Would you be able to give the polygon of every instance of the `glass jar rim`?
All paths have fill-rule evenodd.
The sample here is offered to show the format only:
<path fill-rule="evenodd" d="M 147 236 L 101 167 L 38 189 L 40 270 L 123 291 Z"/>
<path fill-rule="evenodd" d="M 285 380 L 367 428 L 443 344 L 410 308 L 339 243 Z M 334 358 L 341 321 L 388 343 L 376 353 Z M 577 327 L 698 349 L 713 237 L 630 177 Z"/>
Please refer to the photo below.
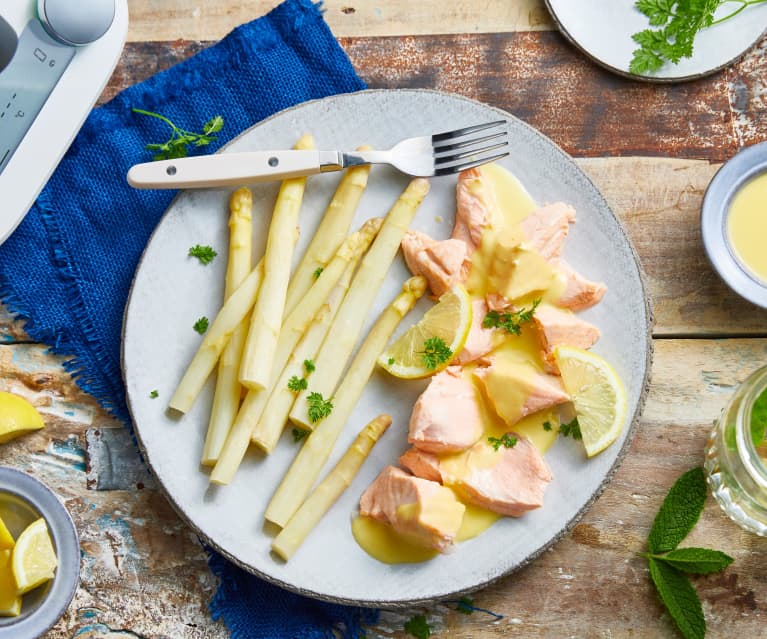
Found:
<path fill-rule="evenodd" d="M 755 401 L 767 388 L 767 365 L 752 373 L 742 384 L 748 387 L 746 393 L 741 402 L 737 412 L 735 433 L 738 453 L 748 473 L 759 484 L 767 490 L 767 467 L 761 459 L 754 444 L 751 429 L 751 411 Z"/>

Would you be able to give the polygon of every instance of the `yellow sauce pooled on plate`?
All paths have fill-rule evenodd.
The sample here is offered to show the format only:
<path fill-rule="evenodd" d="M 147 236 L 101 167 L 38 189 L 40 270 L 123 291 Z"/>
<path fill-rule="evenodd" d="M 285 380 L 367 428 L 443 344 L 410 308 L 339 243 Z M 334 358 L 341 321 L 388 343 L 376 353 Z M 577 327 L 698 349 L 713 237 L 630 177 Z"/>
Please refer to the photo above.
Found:
<path fill-rule="evenodd" d="M 746 183 L 736 194 L 731 204 L 727 218 L 727 233 L 731 248 L 738 259 L 749 272 L 767 285 L 767 252 L 764 248 L 764 241 L 767 236 L 767 172 Z"/>
<path fill-rule="evenodd" d="M 515 176 L 496 164 L 482 166 L 482 173 L 495 192 L 501 215 L 483 230 L 480 247 L 472 254 L 470 273 L 465 285 L 473 299 L 482 299 L 489 292 L 500 292 L 520 306 L 529 306 L 537 299 L 554 302 L 563 294 L 565 282 L 561 274 L 537 253 L 524 245 L 520 223 L 538 207 Z M 463 367 L 462 376 L 475 387 L 484 430 L 481 441 L 491 437 L 499 437 L 510 431 L 527 437 L 543 455 L 556 439 L 558 422 L 556 409 L 540 411 L 516 421 L 526 397 L 524 381 L 534 374 L 544 372 L 540 343 L 534 329 L 525 324 L 519 336 L 509 335 L 497 330 L 498 341 L 492 352 L 496 362 L 497 378 L 490 378 L 485 385 L 498 386 L 504 392 L 494 394 L 494 401 L 487 396 L 473 374 L 478 364 L 470 363 Z M 383 563 L 414 563 L 429 560 L 441 553 L 418 545 L 399 534 L 388 524 L 371 518 L 358 516 L 352 520 L 352 532 L 356 542 L 370 555 Z M 469 467 L 490 467 L 497 462 L 497 452 L 488 446 L 438 456 L 445 486 L 450 487 L 452 479 L 465 475 Z M 456 540 L 460 542 L 480 535 L 502 516 L 462 500 L 458 491 L 453 491 L 466 508 Z M 511 392 L 510 380 L 515 380 L 520 392 Z M 546 421 L 552 424 L 550 430 L 543 429 Z M 510 428 L 502 416 L 515 424 Z M 500 282 L 506 282 L 506 288 L 499 290 Z"/>

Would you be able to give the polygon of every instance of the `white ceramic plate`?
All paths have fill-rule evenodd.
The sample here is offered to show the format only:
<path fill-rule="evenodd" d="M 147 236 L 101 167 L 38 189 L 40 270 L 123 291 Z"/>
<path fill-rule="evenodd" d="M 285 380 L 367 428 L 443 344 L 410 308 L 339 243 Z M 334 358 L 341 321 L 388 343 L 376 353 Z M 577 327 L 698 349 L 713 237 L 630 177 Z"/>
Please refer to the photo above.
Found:
<path fill-rule="evenodd" d="M 319 149 L 353 148 L 366 142 L 383 149 L 404 137 L 441 131 L 502 118 L 508 119 L 512 154 L 502 163 L 516 174 L 538 202 L 561 200 L 574 204 L 579 216 L 564 247 L 567 259 L 587 276 L 604 280 L 610 289 L 603 302 L 583 315 L 600 326 L 604 335 L 594 350 L 610 359 L 626 383 L 629 402 L 627 422 L 620 441 L 594 459 L 586 460 L 579 443 L 559 440 L 546 456 L 556 478 L 548 489 L 544 507 L 521 518 L 501 520 L 480 537 L 460 544 L 454 553 L 420 564 L 384 565 L 360 549 L 351 535 L 350 521 L 360 495 L 385 465 L 395 462 L 405 448 L 409 411 L 426 382 L 405 382 L 376 371 L 364 393 L 330 463 L 335 461 L 364 424 L 382 411 L 392 414 L 394 424 L 376 447 L 355 481 L 288 564 L 270 556 L 270 537 L 262 529 L 264 508 L 297 449 L 288 430 L 275 453 L 267 458 L 250 452 L 230 487 L 211 487 L 199 464 L 212 397 L 211 379 L 191 412 L 179 420 L 165 412 L 168 401 L 201 339 L 191 328 L 200 316 L 214 317 L 222 301 L 227 245 L 228 191 L 183 192 L 174 201 L 150 241 L 136 275 L 125 315 L 123 361 L 128 400 L 137 434 L 147 460 L 174 507 L 204 539 L 241 566 L 291 590 L 321 598 L 365 605 L 397 606 L 474 590 L 525 564 L 565 533 L 602 490 L 625 450 L 642 403 L 651 358 L 650 313 L 636 256 L 620 225 L 595 187 L 566 154 L 538 132 L 506 113 L 466 99 L 433 91 L 364 91 L 307 103 L 273 116 L 240 136 L 225 151 L 289 148 L 302 132 L 313 131 Z M 448 236 L 453 227 L 455 176 L 436 179 L 412 226 L 440 239 Z M 387 167 L 374 167 L 354 227 L 368 217 L 385 214 L 409 179 Z M 304 248 L 337 184 L 338 175 L 310 177 L 301 218 L 300 251 Z M 261 254 L 277 184 L 254 186 L 256 253 Z M 399 256 L 390 270 L 367 326 L 396 294 L 409 272 Z M 210 243 L 220 256 L 206 268 L 186 256 L 189 246 Z M 412 324 L 421 313 L 414 311 L 405 321 Z M 149 398 L 154 388 L 160 390 L 158 399 Z M 421 299 L 420 312 L 430 304 Z"/>
<path fill-rule="evenodd" d="M 590 58 L 610 70 L 632 78 L 656 81 L 675 81 L 696 79 L 714 72 L 733 62 L 756 43 L 767 28 L 767 5 L 754 5 L 733 18 L 722 23 L 700 31 L 694 40 L 693 57 L 682 59 L 678 64 L 666 63 L 658 72 L 645 76 L 632 75 L 628 69 L 635 49 L 639 48 L 632 38 L 633 34 L 650 27 L 647 17 L 635 8 L 635 0 L 546 0 L 547 5 L 563 35 Z M 724 3 L 714 17 L 721 18 L 738 8 L 737 3 Z"/>

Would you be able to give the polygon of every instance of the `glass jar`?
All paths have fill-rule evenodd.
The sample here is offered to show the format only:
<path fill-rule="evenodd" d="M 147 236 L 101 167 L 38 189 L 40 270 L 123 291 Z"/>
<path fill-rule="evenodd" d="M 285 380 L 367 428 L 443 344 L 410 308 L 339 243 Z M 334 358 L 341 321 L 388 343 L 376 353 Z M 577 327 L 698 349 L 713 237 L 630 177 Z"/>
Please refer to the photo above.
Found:
<path fill-rule="evenodd" d="M 708 482 L 714 496 L 726 514 L 743 528 L 762 536 L 767 536 L 767 442 L 762 441 L 757 445 L 752 434 L 752 410 L 755 402 L 767 388 L 767 366 L 756 371 L 739 386 L 714 427 L 706 445 L 704 466 Z"/>

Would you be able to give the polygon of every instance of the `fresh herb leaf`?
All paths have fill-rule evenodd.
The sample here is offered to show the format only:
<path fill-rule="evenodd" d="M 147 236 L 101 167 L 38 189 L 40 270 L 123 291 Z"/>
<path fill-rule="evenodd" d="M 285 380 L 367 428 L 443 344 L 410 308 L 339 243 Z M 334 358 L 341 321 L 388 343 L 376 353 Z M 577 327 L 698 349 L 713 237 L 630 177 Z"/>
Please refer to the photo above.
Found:
<path fill-rule="evenodd" d="M 504 329 L 509 333 L 513 335 L 520 335 L 521 331 L 522 325 L 532 320 L 535 311 L 541 302 L 541 299 L 536 299 L 530 308 L 522 308 L 518 311 L 506 313 L 500 313 L 496 311 L 489 311 L 485 316 L 483 320 L 483 328 L 493 328 Z"/>
<path fill-rule="evenodd" d="M 307 374 L 311 373 L 315 371 L 315 363 L 310 359 L 306 359 L 303 363 L 304 368 Z"/>
<path fill-rule="evenodd" d="M 456 607 L 457 611 L 463 614 L 469 615 L 473 613 L 475 609 L 473 605 L 473 598 L 466 596 L 458 600 Z"/>
<path fill-rule="evenodd" d="M 189 249 L 188 254 L 189 256 L 198 258 L 201 264 L 206 265 L 212 262 L 217 255 L 217 252 L 211 247 L 197 244 Z"/>
<path fill-rule="evenodd" d="M 703 509 L 706 496 L 706 485 L 703 470 L 700 466 L 683 474 L 673 485 L 665 499 L 655 519 L 648 538 L 648 550 L 653 554 L 671 551 L 684 539 L 697 522 Z"/>
<path fill-rule="evenodd" d="M 297 443 L 301 441 L 309 435 L 309 431 L 302 429 L 293 427 L 291 431 L 294 443 Z"/>
<path fill-rule="evenodd" d="M 204 334 L 207 330 L 209 325 L 209 321 L 207 317 L 203 316 L 197 320 L 193 326 L 193 329 L 200 334 Z"/>
<path fill-rule="evenodd" d="M 153 159 L 158 160 L 174 159 L 188 156 L 190 146 L 195 147 L 207 146 L 217 138 L 213 135 L 223 129 L 224 121 L 220 115 L 214 117 L 204 124 L 202 133 L 196 133 L 179 128 L 169 119 L 163 115 L 134 107 L 132 112 L 159 119 L 171 127 L 171 136 L 165 143 L 152 143 L 145 145 L 145 149 L 155 152 Z"/>
<path fill-rule="evenodd" d="M 761 4 L 767 0 L 636 0 L 635 7 L 647 17 L 651 28 L 636 33 L 631 37 L 641 47 L 634 52 L 629 68 L 630 72 L 637 74 L 647 74 L 658 70 L 667 62 L 677 63 L 683 58 L 692 57 L 695 37 L 702 30 L 730 19 L 752 5 Z M 714 16 L 719 7 L 731 3 L 738 4 L 737 8 L 727 15 L 715 20 Z"/>
<path fill-rule="evenodd" d="M 308 416 L 311 422 L 315 423 L 326 417 L 331 413 L 333 406 L 331 399 L 324 399 L 321 393 L 313 392 L 307 396 L 308 405 Z"/>
<path fill-rule="evenodd" d="M 304 378 L 300 378 L 295 375 L 293 375 L 289 380 L 287 385 L 288 389 L 294 392 L 299 392 L 308 388 L 308 381 Z"/>
<path fill-rule="evenodd" d="M 582 440 L 582 435 L 577 417 L 574 417 L 572 421 L 565 423 L 560 424 L 559 428 L 558 433 L 565 437 L 571 437 L 575 440 L 578 441 Z"/>
<path fill-rule="evenodd" d="M 695 590 L 686 575 L 668 564 L 650 557 L 649 562 L 650 574 L 662 601 L 683 636 L 687 639 L 704 639 L 706 630 L 706 624 L 700 601 Z"/>
<path fill-rule="evenodd" d="M 388 365 L 390 366 L 394 364 L 395 362 L 395 358 L 391 357 L 387 360 Z"/>
<path fill-rule="evenodd" d="M 491 436 L 488 437 L 488 441 L 492 446 L 495 451 L 498 451 L 501 446 L 503 446 L 506 448 L 511 448 L 515 446 L 518 442 L 517 437 L 513 436 L 509 433 L 505 433 L 499 438 Z"/>
<path fill-rule="evenodd" d="M 312 274 L 312 275 L 315 280 L 319 278 L 324 269 L 322 267 L 318 267 Z"/>
<path fill-rule="evenodd" d="M 150 398 L 157 398 L 159 395 L 158 391 L 155 389 L 150 392 Z"/>
<path fill-rule="evenodd" d="M 442 338 L 436 337 L 432 337 L 425 340 L 424 345 L 424 350 L 419 352 L 422 356 L 422 360 L 425 367 L 430 370 L 435 370 L 439 364 L 449 361 L 453 354 L 452 350 L 448 346 Z"/>
<path fill-rule="evenodd" d="M 431 626 L 428 624 L 424 615 L 417 615 L 408 620 L 404 625 L 404 630 L 409 634 L 417 639 L 428 639 L 431 635 Z"/>
<path fill-rule="evenodd" d="M 544 422 L 542 426 L 545 431 L 551 431 L 553 428 L 552 424 L 548 420 Z"/>
<path fill-rule="evenodd" d="M 687 547 L 675 549 L 664 555 L 652 555 L 651 558 L 662 561 L 687 574 L 707 574 L 719 572 L 727 567 L 735 560 L 731 557 L 720 551 L 704 548 Z"/>
<path fill-rule="evenodd" d="M 765 389 L 755 401 L 751 409 L 751 420 L 750 424 L 752 437 L 755 446 L 761 445 L 767 438 L 767 389 Z"/>

